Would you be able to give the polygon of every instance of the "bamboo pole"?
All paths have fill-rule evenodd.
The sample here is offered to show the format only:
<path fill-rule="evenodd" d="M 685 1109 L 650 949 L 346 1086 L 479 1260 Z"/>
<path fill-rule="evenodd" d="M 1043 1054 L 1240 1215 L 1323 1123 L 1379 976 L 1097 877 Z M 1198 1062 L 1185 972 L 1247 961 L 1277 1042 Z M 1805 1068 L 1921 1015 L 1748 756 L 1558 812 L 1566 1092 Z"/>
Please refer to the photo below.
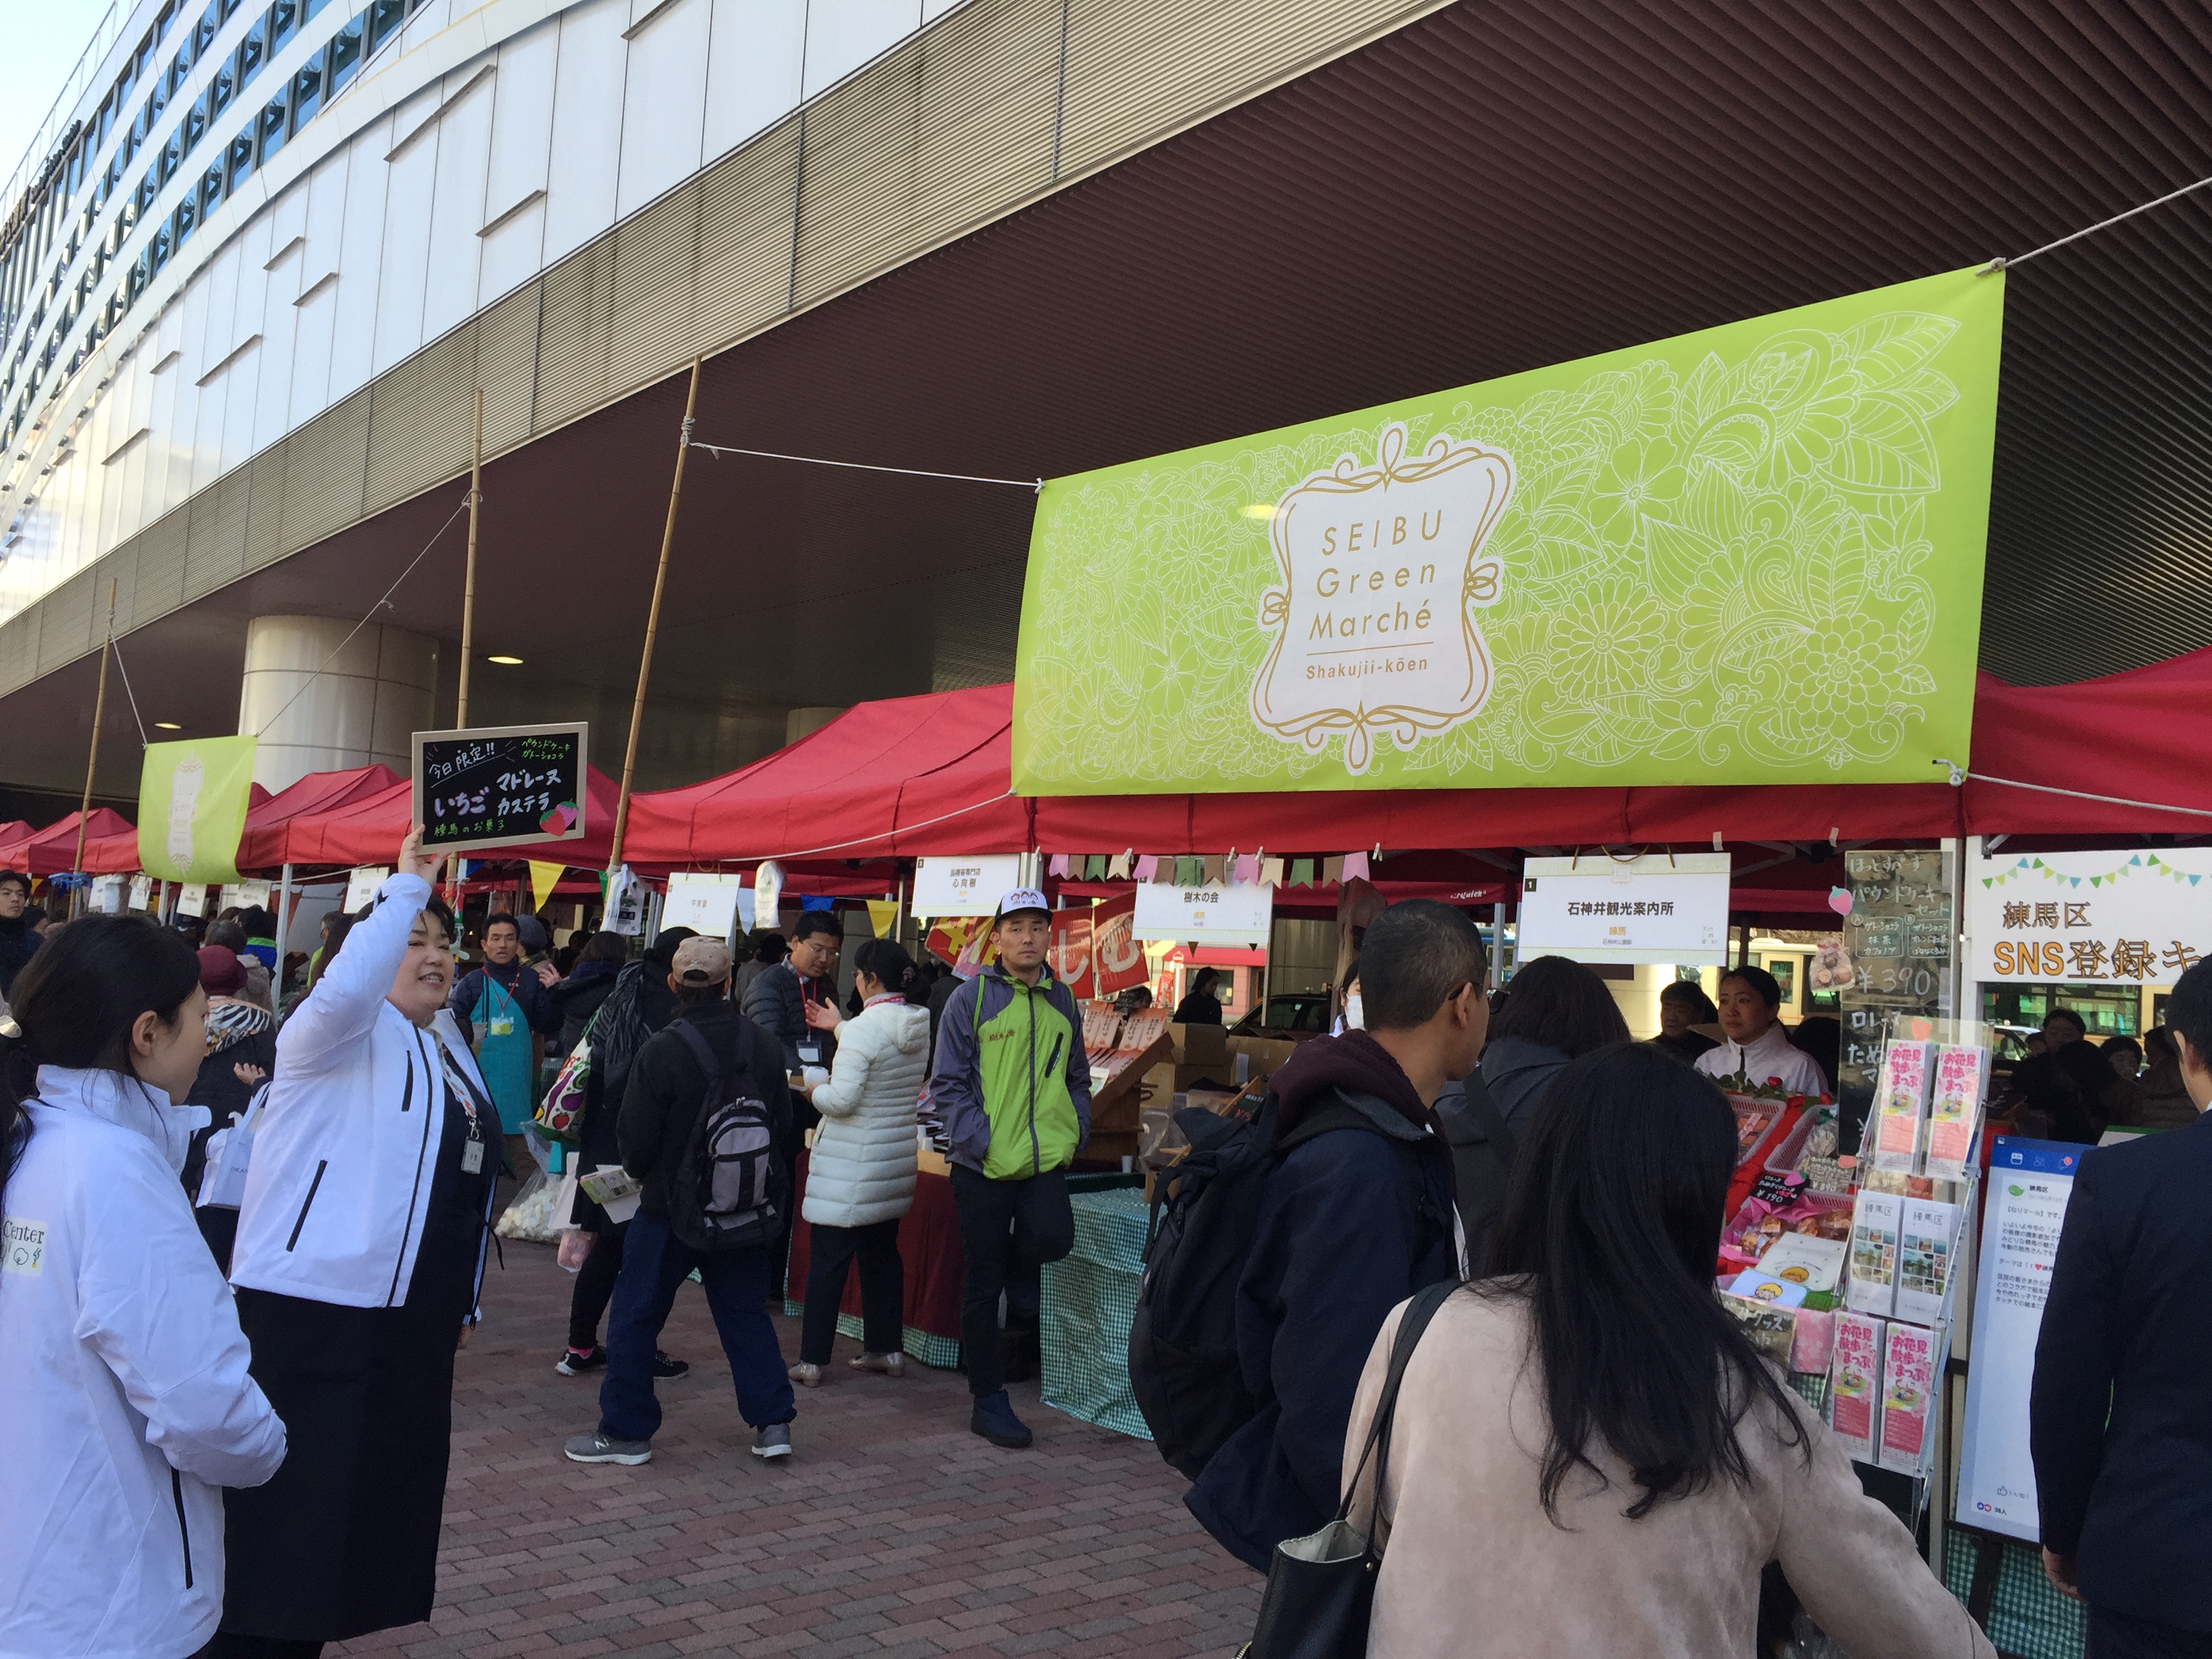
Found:
<path fill-rule="evenodd" d="M 71 872 L 81 875 L 90 800 L 93 792 L 100 728 L 102 723 L 108 664 L 112 651 L 118 578 L 112 578 L 106 629 L 101 656 L 86 775 Z M 77 915 L 81 907 L 88 902 L 88 890 L 82 889 L 72 894 L 71 915 Z"/>
<path fill-rule="evenodd" d="M 611 877 L 621 868 L 635 757 L 639 743 L 648 682 L 685 467 L 694 426 L 702 360 L 696 358 L 692 365 L 672 483 L 649 611 L 620 784 L 607 869 Z"/>
<path fill-rule="evenodd" d="M 465 572 L 464 608 L 457 693 L 456 729 L 465 729 L 468 725 L 479 526 L 484 394 L 480 386 L 475 391 L 471 483 L 468 501 L 468 526 Z M 457 907 L 462 856 L 456 852 L 449 856 L 447 876 L 450 899 Z"/>

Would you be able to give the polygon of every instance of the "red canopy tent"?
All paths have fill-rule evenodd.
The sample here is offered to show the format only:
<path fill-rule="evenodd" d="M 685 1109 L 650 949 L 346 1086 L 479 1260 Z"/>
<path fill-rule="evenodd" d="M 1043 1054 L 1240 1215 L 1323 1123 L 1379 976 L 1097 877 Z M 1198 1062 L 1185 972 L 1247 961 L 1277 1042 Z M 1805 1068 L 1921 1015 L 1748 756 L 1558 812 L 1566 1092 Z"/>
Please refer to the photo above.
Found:
<path fill-rule="evenodd" d="M 320 810 L 298 814 L 283 826 L 282 842 L 286 859 L 295 865 L 354 866 L 392 863 L 411 822 L 412 784 L 401 779 L 388 787 Z M 586 835 L 574 840 L 498 848 L 466 857 L 555 861 L 588 868 L 605 866 L 611 842 L 617 787 L 612 780 L 594 768 L 589 769 L 586 785 Z"/>
<path fill-rule="evenodd" d="M 33 832 L 30 824 L 26 820 L 15 820 L 0 825 L 0 869 L 20 868 L 14 861 L 14 855 L 22 844 L 28 841 Z"/>
<path fill-rule="evenodd" d="M 78 812 L 75 811 L 28 836 L 0 843 L 0 866 L 26 871 L 35 876 L 52 876 L 71 870 L 76 854 Z M 95 842 L 118 836 L 129 837 L 133 848 L 130 869 L 138 868 L 135 854 L 136 831 L 128 820 L 111 808 L 98 805 L 85 817 L 87 856 Z"/>

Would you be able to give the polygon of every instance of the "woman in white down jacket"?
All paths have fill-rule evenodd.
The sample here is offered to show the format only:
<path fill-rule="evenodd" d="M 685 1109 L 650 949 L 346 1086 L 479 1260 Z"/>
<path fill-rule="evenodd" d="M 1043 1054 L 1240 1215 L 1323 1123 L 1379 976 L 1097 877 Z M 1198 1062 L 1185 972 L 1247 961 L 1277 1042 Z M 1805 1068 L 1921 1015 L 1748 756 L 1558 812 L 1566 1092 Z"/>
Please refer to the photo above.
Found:
<path fill-rule="evenodd" d="M 206 1004 L 197 959 L 180 938 L 143 919 L 92 916 L 72 922 L 42 946 L 13 986 L 19 1027 L 0 1050 L 0 1407 L 9 1428 L 0 1472 L 0 1655 L 10 1659 L 179 1659 L 198 1651 L 216 1627 L 226 1583 L 222 1487 L 265 1482 L 286 1455 L 285 1428 L 248 1372 L 248 1352 L 229 1291 L 196 1228 L 179 1176 L 192 1130 L 207 1120 L 205 1108 L 178 1106 L 198 1073 Z"/>
<path fill-rule="evenodd" d="M 839 1033 L 832 1077 L 809 1091 L 822 1121 L 815 1132 L 801 1215 L 810 1226 L 810 1259 L 799 1362 L 789 1369 L 793 1381 L 817 1387 L 831 1355 L 839 1308 L 851 1265 L 857 1255 L 863 1307 L 864 1352 L 851 1363 L 857 1369 L 902 1376 L 903 1266 L 897 1249 L 896 1228 L 911 1205 L 916 1176 L 917 1103 L 928 1067 L 930 1019 L 926 1008 L 909 1005 L 905 995 L 916 974 L 912 959 L 895 940 L 869 939 L 855 953 L 855 985 L 866 1004 L 860 1014 L 845 1021 L 825 1002 L 810 1008 L 809 1022 Z"/>

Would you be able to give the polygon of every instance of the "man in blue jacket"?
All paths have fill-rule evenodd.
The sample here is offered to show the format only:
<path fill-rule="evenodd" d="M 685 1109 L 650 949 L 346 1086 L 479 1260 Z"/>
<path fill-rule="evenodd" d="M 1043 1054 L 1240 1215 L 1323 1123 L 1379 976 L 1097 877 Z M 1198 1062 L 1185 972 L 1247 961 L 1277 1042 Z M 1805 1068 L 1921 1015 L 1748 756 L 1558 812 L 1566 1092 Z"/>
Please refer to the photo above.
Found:
<path fill-rule="evenodd" d="M 1366 931 L 1359 964 L 1365 1028 L 1304 1042 L 1273 1077 L 1279 1162 L 1269 1176 L 1237 1293 L 1239 1367 L 1258 1410 L 1209 1460 L 1185 1501 L 1206 1529 L 1239 1559 L 1264 1572 L 1276 1543 L 1319 1529 L 1337 1510 L 1346 1433 L 1359 1377 L 1388 1313 L 1428 1285 L 1460 1275 L 1454 1229 L 1452 1158 L 1431 1110 L 1438 1093 L 1474 1070 L 1487 1026 L 1486 963 L 1480 935 L 1463 914 L 1436 901 L 1411 900 L 1385 908 Z"/>
<path fill-rule="evenodd" d="M 2180 1051 L 2183 1083 L 2200 1116 L 2188 1126 L 2084 1155 L 2069 1200 L 2037 1344 L 2029 1427 L 2046 1572 L 2057 1588 L 2088 1603 L 2088 1659 L 2198 1659 L 2212 1651 L 2212 1229 L 2206 1225 L 2206 1195 L 2212 1184 L 2212 961 L 2185 972 L 2168 1001 L 2166 1023 Z"/>

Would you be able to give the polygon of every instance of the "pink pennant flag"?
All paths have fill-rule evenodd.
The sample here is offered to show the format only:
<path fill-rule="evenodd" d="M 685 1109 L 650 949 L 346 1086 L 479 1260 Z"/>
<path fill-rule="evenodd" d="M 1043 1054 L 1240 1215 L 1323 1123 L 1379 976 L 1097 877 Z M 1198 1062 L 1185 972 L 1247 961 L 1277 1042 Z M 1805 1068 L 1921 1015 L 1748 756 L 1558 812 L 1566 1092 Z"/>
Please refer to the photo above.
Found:
<path fill-rule="evenodd" d="M 1346 879 L 1357 878 L 1370 879 L 1370 854 L 1364 851 L 1345 855 L 1342 873 Z"/>
<path fill-rule="evenodd" d="M 1049 860 L 1048 873 L 1052 878 L 1065 878 L 1069 876 L 1070 855 L 1063 854 L 1053 855 Z"/>
<path fill-rule="evenodd" d="M 1254 884 L 1259 878 L 1260 860 L 1256 854 L 1239 854 L 1236 860 L 1234 880 L 1239 885 Z"/>
<path fill-rule="evenodd" d="M 1134 879 L 1139 883 L 1149 883 L 1154 880 L 1157 872 L 1158 860 L 1156 855 L 1145 854 L 1137 856 L 1134 869 Z"/>

